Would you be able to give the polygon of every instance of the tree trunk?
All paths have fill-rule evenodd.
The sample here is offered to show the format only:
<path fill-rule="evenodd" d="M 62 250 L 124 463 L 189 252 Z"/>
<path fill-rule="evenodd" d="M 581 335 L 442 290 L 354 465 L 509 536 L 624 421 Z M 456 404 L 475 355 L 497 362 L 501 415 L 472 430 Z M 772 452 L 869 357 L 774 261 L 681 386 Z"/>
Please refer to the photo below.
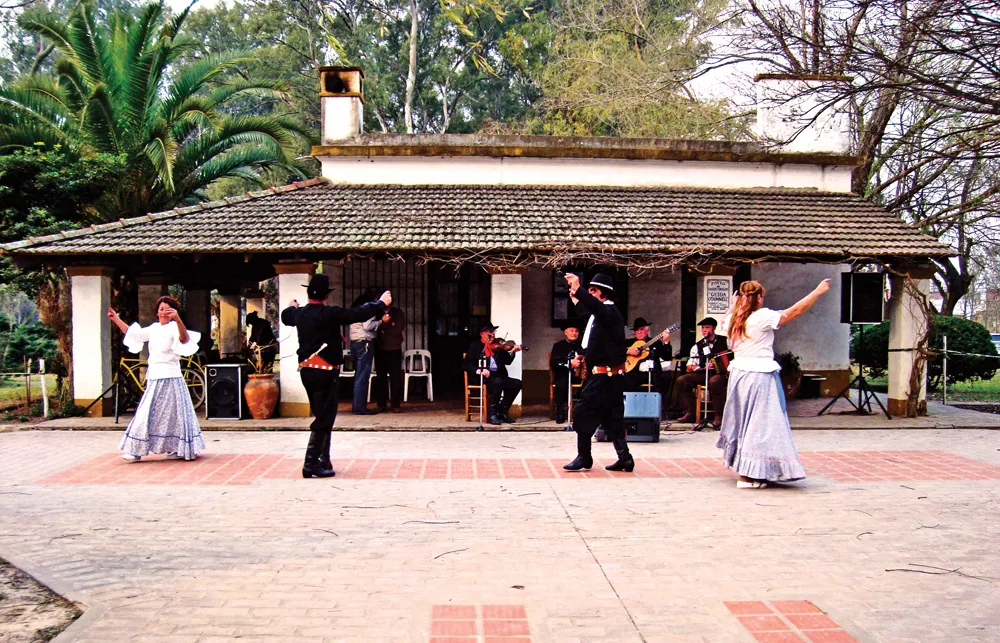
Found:
<path fill-rule="evenodd" d="M 54 331 L 57 338 L 64 376 L 60 378 L 61 385 L 57 396 L 61 401 L 72 400 L 72 321 L 70 284 L 64 270 L 59 270 L 43 285 L 38 294 L 36 303 L 42 323 Z"/>
<path fill-rule="evenodd" d="M 413 125 L 413 109 L 417 63 L 419 14 L 417 0 L 410 0 L 411 24 L 409 43 L 409 63 L 405 94 L 404 113 L 406 132 L 412 134 L 414 130 Z"/>

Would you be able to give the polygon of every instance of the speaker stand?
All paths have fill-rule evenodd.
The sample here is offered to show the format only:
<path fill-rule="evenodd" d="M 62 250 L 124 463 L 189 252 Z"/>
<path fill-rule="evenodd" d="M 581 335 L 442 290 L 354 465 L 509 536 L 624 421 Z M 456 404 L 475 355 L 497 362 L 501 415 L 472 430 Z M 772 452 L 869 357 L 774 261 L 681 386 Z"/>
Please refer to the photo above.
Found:
<path fill-rule="evenodd" d="M 862 415 L 869 415 L 873 413 L 871 405 L 871 401 L 873 398 L 878 406 L 888 419 L 893 419 L 875 393 L 871 389 L 864 376 L 859 373 L 849 384 L 836 395 L 831 400 L 817 415 L 821 416 L 833 406 L 837 400 L 842 397 L 846 400 L 854 407 L 857 414 Z M 858 401 L 856 404 L 850 397 L 850 389 L 856 386 L 858 390 Z"/>

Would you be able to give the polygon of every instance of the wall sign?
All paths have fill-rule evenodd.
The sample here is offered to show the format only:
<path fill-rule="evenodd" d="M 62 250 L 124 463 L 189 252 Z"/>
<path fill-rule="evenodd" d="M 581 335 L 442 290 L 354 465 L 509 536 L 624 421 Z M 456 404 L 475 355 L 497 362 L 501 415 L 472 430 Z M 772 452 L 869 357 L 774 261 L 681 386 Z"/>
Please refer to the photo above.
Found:
<path fill-rule="evenodd" d="M 706 316 L 717 315 L 724 315 L 728 309 L 732 290 L 733 276 L 722 276 L 716 277 L 704 277 L 704 307 Z"/>

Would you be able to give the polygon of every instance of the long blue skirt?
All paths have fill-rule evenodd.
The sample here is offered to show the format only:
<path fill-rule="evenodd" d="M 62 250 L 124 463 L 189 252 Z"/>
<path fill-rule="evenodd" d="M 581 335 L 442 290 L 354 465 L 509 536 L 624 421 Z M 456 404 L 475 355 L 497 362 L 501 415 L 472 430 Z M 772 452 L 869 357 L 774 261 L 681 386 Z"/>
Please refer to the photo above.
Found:
<path fill-rule="evenodd" d="M 723 449 L 723 464 L 748 478 L 772 481 L 791 481 L 804 479 L 806 474 L 795 447 L 788 419 L 784 393 L 778 372 L 764 373 L 730 369 L 727 400 L 717 447 Z"/>
<path fill-rule="evenodd" d="M 187 460 L 194 459 L 205 447 L 200 428 L 187 387 L 182 377 L 148 380 L 135 414 L 120 441 L 119 448 L 127 455 L 142 456 L 152 453 L 175 453 Z"/>

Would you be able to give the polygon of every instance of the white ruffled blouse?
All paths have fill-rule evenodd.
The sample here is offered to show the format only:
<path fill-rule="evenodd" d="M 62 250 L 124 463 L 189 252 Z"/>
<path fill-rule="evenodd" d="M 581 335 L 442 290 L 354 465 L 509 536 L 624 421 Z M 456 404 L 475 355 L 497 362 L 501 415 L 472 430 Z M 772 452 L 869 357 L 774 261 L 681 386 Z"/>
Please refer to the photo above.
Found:
<path fill-rule="evenodd" d="M 179 329 L 176 322 L 172 321 L 166 324 L 155 323 L 144 328 L 134 322 L 128 329 L 122 342 L 131 353 L 140 353 L 144 343 L 149 342 L 149 356 L 147 361 L 146 380 L 153 380 L 173 378 L 182 376 L 179 359 L 197 353 L 200 336 L 199 332 L 188 330 L 188 342 L 180 342 Z"/>

